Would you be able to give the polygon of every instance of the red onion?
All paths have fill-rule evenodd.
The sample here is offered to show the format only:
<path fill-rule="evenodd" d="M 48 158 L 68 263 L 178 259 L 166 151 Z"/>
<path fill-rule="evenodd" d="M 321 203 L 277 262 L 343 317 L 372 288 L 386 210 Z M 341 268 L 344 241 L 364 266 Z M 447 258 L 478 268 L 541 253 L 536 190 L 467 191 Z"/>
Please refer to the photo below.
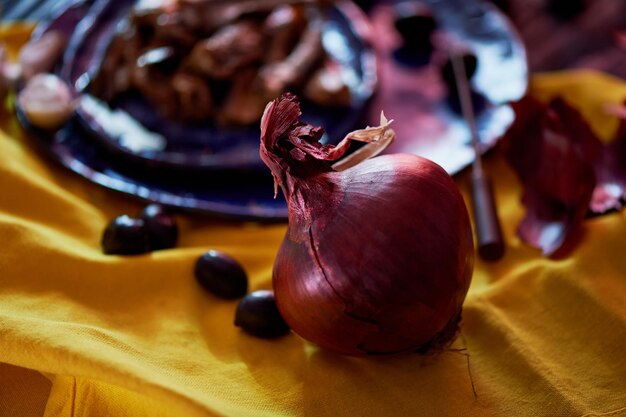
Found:
<path fill-rule="evenodd" d="M 381 150 L 380 144 L 394 138 L 388 122 L 382 117 L 381 126 L 353 132 L 337 145 L 323 145 L 319 142 L 324 130 L 299 121 L 300 107 L 295 95 L 286 94 L 267 105 L 261 124 L 261 158 L 271 170 L 277 186 L 281 187 L 288 203 L 289 221 L 288 229 L 274 264 L 273 283 L 277 305 L 286 322 L 300 336 L 330 350 L 357 356 L 394 354 L 411 351 L 423 352 L 448 344 L 456 334 L 462 306 L 471 281 L 474 252 L 472 233 L 466 207 L 455 183 L 441 167 L 431 161 L 414 155 L 396 154 L 361 160 Z M 335 166 L 330 162 L 343 156 L 353 140 L 371 142 Z"/>

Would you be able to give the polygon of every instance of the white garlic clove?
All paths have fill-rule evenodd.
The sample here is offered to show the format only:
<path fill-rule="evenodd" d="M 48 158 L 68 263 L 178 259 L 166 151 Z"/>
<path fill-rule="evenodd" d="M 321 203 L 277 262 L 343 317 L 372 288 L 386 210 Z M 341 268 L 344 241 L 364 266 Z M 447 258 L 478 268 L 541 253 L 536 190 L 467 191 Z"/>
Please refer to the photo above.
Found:
<path fill-rule="evenodd" d="M 52 74 L 38 74 L 29 80 L 24 89 L 18 94 L 18 103 L 29 123 L 36 127 L 46 130 L 55 130 L 61 127 L 71 116 L 76 106 L 69 88 L 67 84 L 57 76 Z"/>

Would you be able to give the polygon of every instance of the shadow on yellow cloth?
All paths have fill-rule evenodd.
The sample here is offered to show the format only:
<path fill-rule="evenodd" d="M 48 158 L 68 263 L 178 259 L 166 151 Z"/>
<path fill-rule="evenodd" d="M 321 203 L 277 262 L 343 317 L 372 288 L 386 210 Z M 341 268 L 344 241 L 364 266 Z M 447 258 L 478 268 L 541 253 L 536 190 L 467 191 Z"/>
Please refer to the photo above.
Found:
<path fill-rule="evenodd" d="M 181 236 L 179 248 L 136 257 L 104 256 L 98 243 L 106 222 L 117 214 L 138 212 L 142 206 L 74 176 L 37 155 L 6 113 L 0 133 L 0 296 L 0 416 L 176 416 L 537 416 L 626 415 L 626 258 L 624 251 L 626 228 L 624 212 L 586 221 L 583 240 L 567 260 L 550 260 L 520 243 L 514 230 L 522 215 L 519 184 L 498 153 L 487 159 L 487 168 L 494 179 L 508 246 L 505 258 L 497 264 L 478 263 L 465 308 L 462 335 L 452 347 L 467 350 L 476 397 L 473 392 L 466 355 L 451 351 L 432 358 L 413 355 L 377 361 L 344 357 L 320 350 L 293 335 L 272 342 L 251 338 L 232 325 L 236 302 L 221 301 L 201 290 L 193 279 L 193 265 L 198 256 L 210 247 L 225 251 L 241 261 L 250 275 L 252 290 L 271 287 L 271 265 L 284 233 L 285 226 L 229 225 L 180 215 Z M 590 71 L 534 76 L 531 91 L 542 98 L 561 93 L 594 118 L 594 127 L 606 137 L 610 132 L 610 121 L 599 110 L 604 101 L 618 102 L 626 96 L 626 83 Z M 459 177 L 459 185 L 467 190 L 467 177 Z"/>

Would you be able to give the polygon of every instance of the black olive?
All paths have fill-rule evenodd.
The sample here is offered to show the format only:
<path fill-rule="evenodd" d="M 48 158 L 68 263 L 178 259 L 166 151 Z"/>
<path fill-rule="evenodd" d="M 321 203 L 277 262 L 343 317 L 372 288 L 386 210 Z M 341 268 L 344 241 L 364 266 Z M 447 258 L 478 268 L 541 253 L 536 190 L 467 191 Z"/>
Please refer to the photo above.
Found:
<path fill-rule="evenodd" d="M 158 204 L 150 204 L 142 212 L 141 217 L 144 221 L 149 234 L 151 249 L 153 250 L 166 249 L 175 247 L 178 239 L 178 227 L 175 218 L 162 206 Z"/>
<path fill-rule="evenodd" d="M 547 12 L 555 18 L 562 21 L 567 21 L 573 19 L 584 11 L 586 7 L 586 3 L 585 0 L 549 0 L 547 4 Z"/>
<path fill-rule="evenodd" d="M 397 31 L 403 39 L 404 43 L 403 47 L 410 50 L 421 51 L 432 48 L 431 35 L 437 27 L 437 23 L 431 12 L 425 5 L 411 1 L 399 3 L 395 6 L 395 27 Z"/>
<path fill-rule="evenodd" d="M 122 215 L 117 217 L 110 222 L 104 231 L 101 243 L 104 254 L 111 254 L 130 255 L 146 253 L 150 251 L 150 244 L 149 235 L 144 220 L 140 219 L 132 218 L 126 215 Z"/>
<path fill-rule="evenodd" d="M 274 338 L 282 336 L 286 334 L 291 330 L 282 317 L 277 307 L 275 300 L 273 291 L 265 290 L 260 290 L 249 294 L 240 301 L 236 311 L 235 320 L 235 325 L 241 328 L 248 333 L 257 337 L 264 338 Z"/>
<path fill-rule="evenodd" d="M 450 58 L 448 58 L 442 67 L 441 72 L 441 76 L 443 80 L 451 89 L 456 90 L 456 81 L 453 64 Z M 476 71 L 478 65 L 478 61 L 476 55 L 469 53 L 463 53 L 462 58 L 465 69 L 466 76 L 468 81 L 472 78 Z"/>
<path fill-rule="evenodd" d="M 234 299 L 242 297 L 247 293 L 248 287 L 248 278 L 246 272 L 238 262 L 226 254 L 213 250 L 209 250 L 198 259 L 195 266 L 195 276 L 200 285 L 210 292 L 219 297 L 227 299 Z"/>

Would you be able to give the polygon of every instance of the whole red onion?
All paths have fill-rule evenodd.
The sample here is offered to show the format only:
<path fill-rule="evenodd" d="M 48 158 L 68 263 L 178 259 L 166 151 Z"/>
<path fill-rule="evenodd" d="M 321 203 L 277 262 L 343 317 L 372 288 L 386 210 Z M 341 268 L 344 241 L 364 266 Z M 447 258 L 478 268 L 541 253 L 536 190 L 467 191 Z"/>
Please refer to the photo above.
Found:
<path fill-rule="evenodd" d="M 360 356 L 394 354 L 411 351 L 426 351 L 436 346 L 446 345 L 456 334 L 462 306 L 471 281 L 474 252 L 471 228 L 465 204 L 454 181 L 440 166 L 424 158 L 406 154 L 387 155 L 365 160 L 340 172 L 329 163 L 344 155 L 351 140 L 360 140 L 374 143 L 394 137 L 386 125 L 354 132 L 336 146 L 320 144 L 323 129 L 300 122 L 300 106 L 295 96 L 286 94 L 267 105 L 261 124 L 261 158 L 272 171 L 276 184 L 280 186 L 288 202 L 289 222 L 288 229 L 274 264 L 273 283 L 277 305 L 286 322 L 300 336 L 321 346 L 341 353 Z"/>

